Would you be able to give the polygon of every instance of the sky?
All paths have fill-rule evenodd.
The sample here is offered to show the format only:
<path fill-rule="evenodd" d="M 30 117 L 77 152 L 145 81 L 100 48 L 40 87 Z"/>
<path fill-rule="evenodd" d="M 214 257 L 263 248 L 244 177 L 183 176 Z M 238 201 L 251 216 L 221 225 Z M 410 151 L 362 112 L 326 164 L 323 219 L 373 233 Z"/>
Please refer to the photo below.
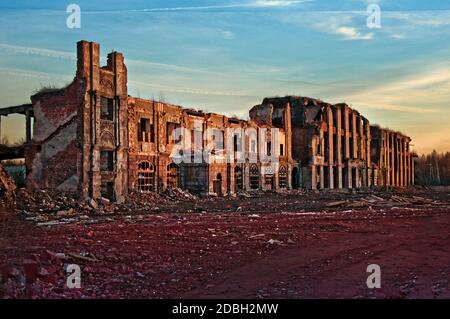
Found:
<path fill-rule="evenodd" d="M 115 50 L 123 53 L 128 69 L 129 95 L 159 99 L 182 106 L 247 118 L 249 109 L 269 96 L 297 95 L 315 97 L 331 103 L 346 102 L 376 124 L 403 132 L 413 139 L 413 148 L 421 154 L 435 149 L 440 152 L 450 151 L 450 1 L 381 0 L 238 0 L 138 0 L 124 1 L 68 0 L 1 0 L 0 8 L 0 107 L 29 103 L 32 93 L 44 86 L 62 87 L 74 79 L 76 64 L 76 41 L 83 40 L 100 42 L 103 64 L 107 53 Z M 23 138 L 25 121 L 20 114 L 2 118 L 1 136 L 13 141 Z M 67 5 L 76 3 L 81 9 L 81 29 L 67 28 Z M 369 28 L 367 7 L 375 3 L 381 10 L 381 28 Z"/>

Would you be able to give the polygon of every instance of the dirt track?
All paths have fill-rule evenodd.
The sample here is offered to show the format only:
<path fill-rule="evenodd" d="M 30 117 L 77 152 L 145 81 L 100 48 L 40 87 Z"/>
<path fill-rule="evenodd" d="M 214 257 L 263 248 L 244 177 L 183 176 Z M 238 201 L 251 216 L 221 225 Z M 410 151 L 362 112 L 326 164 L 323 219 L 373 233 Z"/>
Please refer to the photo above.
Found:
<path fill-rule="evenodd" d="M 388 218 L 372 222 L 369 229 L 361 222 L 337 222 L 336 225 L 347 226 L 347 230 L 334 232 L 319 232 L 315 239 L 307 240 L 294 248 L 281 248 L 271 255 L 228 272 L 215 281 L 215 285 L 206 291 L 199 289 L 184 295 L 190 297 L 198 297 L 217 298 L 225 296 L 229 298 L 278 297 L 288 298 L 361 297 L 446 297 L 450 297 L 448 289 L 448 280 L 450 272 L 450 217 L 446 215 L 430 216 L 419 217 L 404 217 L 399 220 Z M 380 264 L 382 271 L 382 289 L 375 292 L 368 290 L 366 284 L 366 268 L 368 264 Z"/>
<path fill-rule="evenodd" d="M 1 252 L 4 278 L 8 278 L 1 291 L 5 297 L 74 298 L 287 298 L 372 298 L 391 298 L 450 297 L 450 206 L 425 207 L 407 206 L 383 208 L 345 209 L 309 209 L 306 202 L 321 202 L 323 195 L 310 196 L 273 194 L 262 197 L 237 200 L 207 200 L 200 203 L 185 203 L 185 210 L 199 211 L 194 206 L 200 206 L 208 213 L 164 213 L 145 215 L 123 217 L 109 223 L 64 225 L 38 228 L 4 212 L 1 233 Z M 64 263 L 78 263 L 82 269 L 82 289 L 72 290 L 65 288 Z M 370 291 L 366 286 L 366 267 L 370 264 L 380 264 L 382 273 L 382 289 Z M 62 261 L 52 255 L 55 253 L 87 253 L 96 260 L 69 259 Z M 449 195 L 446 191 L 427 195 L 449 203 Z M 26 283 L 26 276 L 37 272 L 37 278 Z M 24 263 L 28 265 L 26 271 L 22 271 Z M 182 211 L 183 206 L 179 204 L 178 211 Z"/>

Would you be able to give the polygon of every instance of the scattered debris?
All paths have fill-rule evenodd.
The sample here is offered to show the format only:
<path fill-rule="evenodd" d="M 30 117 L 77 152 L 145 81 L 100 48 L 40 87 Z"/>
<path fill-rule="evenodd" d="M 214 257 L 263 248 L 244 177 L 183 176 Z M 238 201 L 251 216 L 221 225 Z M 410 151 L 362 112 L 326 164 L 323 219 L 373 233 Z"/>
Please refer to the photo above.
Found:
<path fill-rule="evenodd" d="M 247 192 L 239 191 L 238 193 L 237 191 L 237 196 L 243 198 L 250 198 L 253 196 Z"/>
<path fill-rule="evenodd" d="M 185 200 L 196 200 L 199 198 L 187 191 L 183 191 L 182 189 L 178 188 L 174 188 L 168 187 L 163 194 L 164 195 L 168 196 L 170 199 Z"/>
<path fill-rule="evenodd" d="M 89 199 L 88 201 L 89 207 L 94 208 L 92 209 L 97 209 L 98 207 L 98 206 L 97 202 L 93 199 Z M 104 198 L 102 198 L 102 203 L 108 203 L 109 205 L 109 200 Z"/>
<path fill-rule="evenodd" d="M 275 245 L 273 244 L 280 245 L 283 243 L 283 242 L 279 240 L 270 239 L 268 242 L 270 245 Z"/>
<path fill-rule="evenodd" d="M 249 237 L 249 239 L 255 239 L 267 236 L 264 234 L 257 234 L 259 235 L 254 235 Z"/>
<path fill-rule="evenodd" d="M 324 205 L 329 208 L 334 207 L 338 207 L 343 206 L 353 208 L 371 207 L 375 206 L 378 207 L 388 207 L 393 208 L 397 206 L 428 206 L 426 205 L 435 206 L 448 205 L 448 203 L 438 201 L 428 198 L 421 197 L 412 195 L 413 196 L 386 194 L 384 198 L 370 193 L 367 197 L 363 198 L 343 200 L 327 203 Z"/>
<path fill-rule="evenodd" d="M 97 200 L 90 199 L 81 200 L 74 194 L 45 190 L 30 191 L 22 188 L 16 192 L 16 210 L 25 221 L 36 223 L 39 226 L 51 226 L 70 223 L 81 223 L 85 224 L 101 222 L 109 222 L 116 219 L 125 218 L 133 223 L 138 221 L 146 215 L 165 212 L 177 214 L 179 220 L 183 220 L 183 215 L 187 213 L 195 213 L 204 214 L 226 212 L 236 212 L 252 220 L 260 218 L 265 213 L 274 211 L 273 207 L 282 214 L 303 215 L 309 215 L 313 216 L 342 210 L 351 212 L 360 209 L 373 210 L 377 208 L 396 209 L 413 209 L 419 207 L 449 206 L 448 201 L 425 196 L 418 191 L 411 190 L 407 193 L 400 191 L 391 192 L 371 190 L 353 193 L 334 191 L 317 194 L 313 192 L 294 190 L 285 190 L 281 192 L 241 192 L 236 196 L 214 197 L 200 198 L 186 191 L 176 188 L 168 188 L 164 193 L 131 193 L 123 203 L 114 203 L 104 198 Z M 276 197 L 273 202 L 268 198 Z M 301 196 L 306 193 L 312 196 Z"/>
<path fill-rule="evenodd" d="M 170 204 L 175 205 L 181 201 L 194 201 L 198 199 L 195 195 L 177 188 L 172 189 L 168 188 L 167 191 L 161 194 L 155 193 L 134 193 L 130 194 L 125 203 L 112 203 L 107 198 L 102 198 L 98 201 L 90 198 L 84 201 L 79 199 L 76 194 L 62 192 L 54 190 L 40 190 L 32 191 L 25 189 L 20 189 L 17 193 L 17 200 L 16 211 L 21 214 L 24 220 L 37 223 L 38 226 L 51 226 L 61 224 L 77 222 L 93 222 L 95 218 L 103 216 L 119 216 L 117 215 L 133 216 L 152 213 L 160 210 L 158 205 L 166 205 Z"/>
<path fill-rule="evenodd" d="M 85 261 L 94 262 L 98 262 L 98 260 L 94 255 L 87 253 L 76 254 L 72 253 L 67 253 L 66 258 L 67 259 L 73 258 L 75 259 L 79 259 Z"/>
<path fill-rule="evenodd" d="M 336 201 L 338 202 L 333 202 L 325 204 L 326 207 L 332 207 L 339 206 L 343 205 L 347 203 L 346 201 Z"/>
<path fill-rule="evenodd" d="M 183 298 L 202 293 L 203 286 L 226 285 L 229 273 L 236 273 L 243 281 L 263 264 L 272 282 L 289 279 L 291 274 L 280 279 L 278 270 L 296 269 L 290 282 L 302 281 L 298 287 L 286 287 L 289 283 L 265 291 L 266 297 L 304 296 L 303 286 L 314 284 L 315 278 L 343 265 L 367 267 L 366 260 L 355 253 L 362 246 L 373 240 L 382 240 L 382 245 L 373 248 L 387 260 L 394 260 L 400 250 L 409 254 L 408 246 L 421 247 L 416 256 L 425 256 L 430 247 L 435 247 L 433 257 L 445 261 L 448 229 L 448 207 L 432 204 L 449 202 L 449 192 L 436 193 L 429 191 L 393 192 L 363 191 L 352 194 L 337 192 L 302 195 L 270 192 L 263 193 L 253 192 L 251 198 L 200 198 L 194 201 L 169 197 L 164 194 L 132 194 L 127 202 L 121 204 L 109 203 L 97 199 L 97 209 L 92 208 L 86 200 L 80 201 L 67 194 L 47 192 L 32 192 L 20 190 L 21 196 L 28 198 L 16 217 L 12 214 L 2 229 L 4 236 L 0 236 L 0 271 L 5 266 L 4 297 L 10 298 Z M 400 296 L 414 297 L 425 288 L 431 296 L 447 297 L 448 293 L 446 289 L 448 273 L 441 274 L 409 291 L 407 284 L 394 292 Z M 82 289 L 70 289 L 66 287 L 67 274 L 64 267 L 69 264 L 78 264 L 82 271 Z M 403 277 L 395 280 L 399 286 L 416 278 Z M 398 235 L 399 242 L 392 240 L 392 236 L 379 236 L 380 233 Z M 324 207 L 326 203 L 343 202 L 341 206 Z M 247 269 L 248 273 L 235 272 L 234 269 Z M 365 206 L 349 208 L 355 202 Z M 282 289 L 293 289 L 298 295 Z M 235 212 L 237 207 L 243 207 L 239 213 Z M 431 241 L 422 241 L 425 235 Z M 410 224 L 416 227 L 403 227 Z M 31 221 L 25 223 L 19 219 Z M 41 225 L 37 227 L 30 222 Z"/>

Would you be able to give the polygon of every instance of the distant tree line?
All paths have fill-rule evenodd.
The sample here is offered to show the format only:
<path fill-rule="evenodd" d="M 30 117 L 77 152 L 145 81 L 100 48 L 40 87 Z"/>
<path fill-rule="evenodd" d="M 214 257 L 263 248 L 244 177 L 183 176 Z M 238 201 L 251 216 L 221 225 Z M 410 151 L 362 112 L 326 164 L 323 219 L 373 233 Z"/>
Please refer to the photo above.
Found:
<path fill-rule="evenodd" d="M 450 152 L 442 153 L 438 153 L 434 150 L 431 154 L 424 154 L 416 160 L 416 184 L 421 185 L 450 185 Z"/>

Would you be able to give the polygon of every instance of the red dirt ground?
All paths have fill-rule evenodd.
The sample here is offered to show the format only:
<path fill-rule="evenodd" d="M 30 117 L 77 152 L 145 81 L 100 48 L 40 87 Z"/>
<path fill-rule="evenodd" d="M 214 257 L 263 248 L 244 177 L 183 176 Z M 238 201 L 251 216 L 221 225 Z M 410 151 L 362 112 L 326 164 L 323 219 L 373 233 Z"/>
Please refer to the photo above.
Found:
<path fill-rule="evenodd" d="M 23 221 L 3 208 L 1 214 L 0 247 L 3 283 L 0 292 L 4 298 L 346 298 L 450 298 L 450 210 L 448 206 L 436 207 L 398 207 L 356 210 L 306 212 L 296 196 L 269 195 L 262 198 L 253 198 L 224 202 L 211 200 L 201 204 L 208 208 L 208 213 L 165 213 L 124 217 L 107 223 L 62 225 L 40 228 Z M 82 289 L 68 289 L 65 285 L 64 263 L 78 263 L 82 270 Z M 366 285 L 367 274 L 366 269 L 369 264 L 381 265 L 382 289 L 370 290 Z M 90 253 L 99 261 L 73 259 L 64 261 L 54 257 L 54 253 Z M 237 212 L 223 212 L 220 205 L 244 207 Z M 259 212 L 254 208 L 264 202 L 266 207 Z M 448 202 L 448 191 L 441 198 Z M 217 207 L 219 212 L 209 212 Z"/>

